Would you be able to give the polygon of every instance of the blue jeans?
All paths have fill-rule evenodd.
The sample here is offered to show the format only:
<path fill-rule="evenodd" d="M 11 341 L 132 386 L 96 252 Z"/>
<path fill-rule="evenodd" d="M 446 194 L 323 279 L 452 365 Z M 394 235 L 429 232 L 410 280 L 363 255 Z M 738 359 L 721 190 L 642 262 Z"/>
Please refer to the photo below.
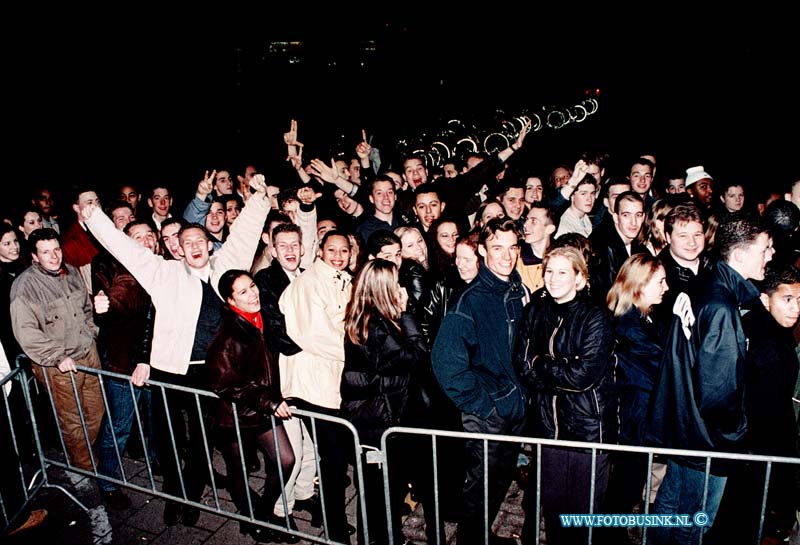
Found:
<path fill-rule="evenodd" d="M 653 510 L 653 514 L 687 514 L 691 516 L 701 510 L 706 472 L 690 468 L 669 460 L 666 474 L 658 490 Z M 728 477 L 709 474 L 708 491 L 705 512 L 708 516 L 708 523 L 703 527 L 694 525 L 690 527 L 654 528 L 647 531 L 654 545 L 681 544 L 692 545 L 698 543 L 701 533 L 707 532 L 712 526 L 717 513 Z"/>
<path fill-rule="evenodd" d="M 105 389 L 108 402 L 108 409 L 102 425 L 99 437 L 99 458 L 98 473 L 111 477 L 120 478 L 114 435 L 119 449 L 119 455 L 123 455 L 136 413 L 134 407 L 142 399 L 144 410 L 139 412 L 143 422 L 148 422 L 143 427 L 148 433 L 153 427 L 149 425 L 150 407 L 150 389 L 143 387 L 133 387 L 133 395 L 128 381 L 104 376 Z M 98 478 L 98 486 L 101 491 L 108 492 L 118 488 L 118 484 Z M 155 459 L 151 440 L 145 436 L 147 446 L 146 450 L 151 461 Z"/>

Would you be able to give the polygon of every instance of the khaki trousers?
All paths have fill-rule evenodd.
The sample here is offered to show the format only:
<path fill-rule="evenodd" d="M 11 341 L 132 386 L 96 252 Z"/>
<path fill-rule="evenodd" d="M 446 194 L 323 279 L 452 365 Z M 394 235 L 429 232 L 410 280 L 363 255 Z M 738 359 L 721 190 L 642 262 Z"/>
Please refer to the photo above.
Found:
<path fill-rule="evenodd" d="M 105 410 L 98 376 L 79 371 L 75 373 L 62 373 L 55 367 L 44 367 L 33 364 L 32 369 L 37 379 L 44 386 L 43 372 L 47 374 L 51 390 L 52 402 L 54 404 L 70 464 L 85 470 L 93 471 L 89 447 L 93 445 L 98 434 Z M 84 358 L 73 358 L 77 365 L 100 369 L 100 358 L 94 345 Z M 75 379 L 78 395 L 77 402 L 73 389 L 71 375 Z M 82 411 L 88 437 L 84 433 L 79 405 Z"/>

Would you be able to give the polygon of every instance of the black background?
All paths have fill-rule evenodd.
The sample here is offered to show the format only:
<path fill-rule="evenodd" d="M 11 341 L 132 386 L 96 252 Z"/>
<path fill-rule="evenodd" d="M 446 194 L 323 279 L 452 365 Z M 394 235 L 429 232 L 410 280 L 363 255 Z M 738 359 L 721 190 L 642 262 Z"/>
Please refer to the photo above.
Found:
<path fill-rule="evenodd" d="M 612 170 L 622 169 L 633 155 L 655 152 L 664 171 L 702 164 L 717 178 L 737 178 L 749 184 L 784 184 L 798 177 L 798 40 L 786 13 L 735 11 L 710 16 L 657 8 L 611 16 L 598 6 L 549 14 L 528 5 L 525 12 L 492 15 L 488 5 L 480 12 L 432 17 L 410 10 L 396 15 L 317 13 L 310 6 L 295 4 L 289 19 L 263 9 L 171 15 L 117 6 L 117 12 L 53 13 L 9 17 L 8 78 L 6 173 L 14 176 L 18 190 L 40 180 L 58 187 L 85 181 L 107 191 L 129 180 L 143 186 L 155 181 L 191 188 L 207 167 L 237 170 L 251 161 L 276 182 L 288 181 L 281 137 L 292 117 L 299 120 L 299 139 L 307 144 L 306 155 L 323 155 L 338 141 L 355 142 L 363 126 L 389 161 L 398 138 L 433 130 L 449 117 L 472 118 L 487 126 L 495 109 L 511 114 L 552 104 L 570 104 L 583 98 L 585 89 L 599 89 L 600 111 L 582 124 L 533 134 L 517 161 L 544 175 L 559 162 L 573 163 L 584 149 L 594 149 L 610 153 Z M 303 40 L 301 62 L 294 65 L 268 53 L 270 41 Z M 362 54 L 364 40 L 375 41 L 375 53 Z"/>

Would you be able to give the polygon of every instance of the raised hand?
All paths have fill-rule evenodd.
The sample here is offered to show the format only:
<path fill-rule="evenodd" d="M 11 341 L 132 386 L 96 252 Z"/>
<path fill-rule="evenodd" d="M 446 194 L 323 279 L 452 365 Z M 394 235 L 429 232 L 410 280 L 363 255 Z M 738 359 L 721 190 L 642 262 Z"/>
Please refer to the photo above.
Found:
<path fill-rule="evenodd" d="M 334 183 L 339 176 L 338 170 L 336 167 L 335 162 L 332 158 L 330 167 L 321 160 L 319 159 L 311 159 L 310 165 L 311 173 L 326 182 L 330 183 Z"/>
<path fill-rule="evenodd" d="M 295 154 L 290 153 L 287 158 L 287 159 L 295 170 L 302 170 L 302 148 L 299 148 Z"/>
<path fill-rule="evenodd" d="M 406 312 L 407 308 L 409 297 L 408 293 L 405 287 L 399 287 L 396 297 L 396 301 L 401 311 Z"/>
<path fill-rule="evenodd" d="M 200 200 L 204 200 L 213 190 L 213 184 L 216 177 L 217 171 L 214 169 L 210 175 L 208 170 L 206 170 L 204 177 L 198 184 L 196 195 Z"/>
<path fill-rule="evenodd" d="M 254 174 L 250 181 L 250 187 L 254 189 L 256 193 L 259 193 L 266 196 L 267 190 L 267 186 L 264 174 Z"/>
<path fill-rule="evenodd" d="M 528 120 L 523 128 L 520 132 L 515 142 L 516 149 L 521 148 L 527 135 L 531 129 L 531 122 L 532 121 Z"/>
<path fill-rule="evenodd" d="M 356 147 L 355 151 L 360 160 L 367 160 L 369 157 L 372 148 L 368 142 L 366 131 L 362 128 L 362 140 Z"/>
<path fill-rule="evenodd" d="M 322 194 L 315 192 L 313 188 L 309 187 L 300 187 L 297 191 L 298 200 L 304 204 L 313 204 L 316 200 L 322 196 Z"/>
<path fill-rule="evenodd" d="M 295 146 L 298 148 L 302 148 L 303 144 L 297 141 L 297 120 L 292 119 L 290 124 L 290 128 L 289 132 L 285 133 L 283 137 L 286 145 L 290 147 Z M 290 148 L 290 156 L 292 150 Z"/>

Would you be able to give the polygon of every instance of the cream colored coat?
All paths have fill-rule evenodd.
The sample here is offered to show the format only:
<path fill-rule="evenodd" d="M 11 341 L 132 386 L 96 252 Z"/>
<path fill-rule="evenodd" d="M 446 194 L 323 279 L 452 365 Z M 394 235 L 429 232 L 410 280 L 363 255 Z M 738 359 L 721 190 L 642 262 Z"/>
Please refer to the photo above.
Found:
<path fill-rule="evenodd" d="M 340 385 L 344 362 L 344 318 L 351 291 L 351 276 L 346 272 L 337 270 L 318 258 L 310 267 L 286 288 L 279 301 L 280 310 L 285 316 L 287 334 L 303 351 L 291 356 L 279 355 L 282 396 L 286 398 L 298 398 L 315 405 L 338 410 L 341 404 Z"/>

